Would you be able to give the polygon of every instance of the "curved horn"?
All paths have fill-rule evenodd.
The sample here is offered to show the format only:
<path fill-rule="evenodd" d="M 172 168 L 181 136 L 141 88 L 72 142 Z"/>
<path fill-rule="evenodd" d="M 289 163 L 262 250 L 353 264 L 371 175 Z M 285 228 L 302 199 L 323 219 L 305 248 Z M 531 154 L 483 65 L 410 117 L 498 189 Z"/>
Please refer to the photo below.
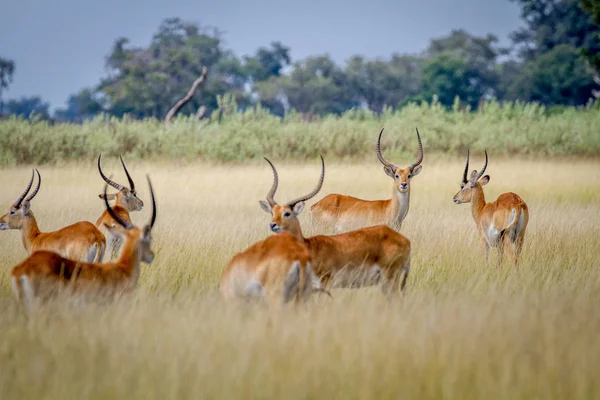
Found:
<path fill-rule="evenodd" d="M 483 167 L 479 173 L 477 175 L 473 182 L 475 182 L 480 179 L 483 175 L 487 167 L 488 163 L 488 159 L 487 150 L 484 150 L 485 154 L 485 162 Z"/>
<path fill-rule="evenodd" d="M 415 167 L 421 164 L 423 160 L 423 150 L 422 143 L 418 129 L 419 128 L 416 128 L 416 132 L 419 146 L 418 153 L 417 161 L 409 166 L 408 168 L 412 171 Z"/>
<path fill-rule="evenodd" d="M 467 152 L 466 163 L 465 168 L 463 174 L 463 178 L 462 182 L 465 183 L 469 182 L 468 181 L 467 175 L 468 175 L 469 164 L 469 160 L 470 152 L 468 148 Z"/>
<path fill-rule="evenodd" d="M 26 189 L 22 194 L 16 201 L 13 205 L 14 208 L 19 208 L 21 204 L 21 203 L 31 188 L 31 186 L 32 186 L 35 174 L 34 170 L 32 170 L 32 174 L 31 179 Z"/>
<path fill-rule="evenodd" d="M 152 214 L 151 219 L 149 224 L 150 230 L 153 227 L 156 220 L 156 206 L 155 197 L 152 185 L 150 179 L 148 175 L 146 175 L 149 186 L 152 204 Z"/>
<path fill-rule="evenodd" d="M 325 169 L 324 160 L 322 156 L 320 156 L 322 164 L 322 170 L 320 178 L 318 183 L 316 187 L 313 191 L 306 195 L 289 202 L 287 204 L 291 207 L 302 201 L 304 201 L 308 200 L 316 195 L 320 190 L 322 186 L 324 179 Z"/>
<path fill-rule="evenodd" d="M 271 162 L 270 160 L 265 157 L 263 158 L 268 162 L 271 167 L 273 172 L 274 180 L 273 184 L 269 192 L 268 193 L 266 198 L 268 202 L 271 206 L 272 207 L 276 205 L 276 201 L 274 199 L 274 195 L 277 189 L 278 185 L 278 175 L 276 170 L 274 166 Z"/>
<path fill-rule="evenodd" d="M 396 169 L 398 167 L 393 164 L 386 161 L 383 157 L 381 151 L 380 142 L 382 134 L 384 130 L 384 128 L 381 129 L 377 142 L 376 148 L 377 156 L 379 160 L 384 166 L 389 167 Z"/>
<path fill-rule="evenodd" d="M 130 229 L 134 226 L 129 222 L 127 222 L 123 220 L 113 211 L 108 202 L 107 197 L 107 192 L 108 184 L 105 184 L 104 193 L 104 197 L 103 197 L 105 204 L 107 210 L 110 216 L 125 229 Z"/>
<path fill-rule="evenodd" d="M 110 185 L 116 189 L 120 191 L 121 190 L 125 187 L 113 181 L 104 175 L 104 173 L 102 172 L 100 164 L 101 160 L 101 153 L 98 158 L 98 169 L 100 174 L 102 178 L 106 183 Z"/>
<path fill-rule="evenodd" d="M 135 196 L 135 186 L 133 181 L 127 169 L 123 159 L 121 155 L 120 158 L 122 165 L 128 180 L 129 182 L 130 190 Z"/>
<path fill-rule="evenodd" d="M 38 170 L 36 168 L 35 171 L 37 173 L 38 179 L 38 183 L 36 187 L 33 191 L 25 200 L 26 201 L 31 201 L 37 194 L 40 188 L 41 184 L 41 176 Z"/>

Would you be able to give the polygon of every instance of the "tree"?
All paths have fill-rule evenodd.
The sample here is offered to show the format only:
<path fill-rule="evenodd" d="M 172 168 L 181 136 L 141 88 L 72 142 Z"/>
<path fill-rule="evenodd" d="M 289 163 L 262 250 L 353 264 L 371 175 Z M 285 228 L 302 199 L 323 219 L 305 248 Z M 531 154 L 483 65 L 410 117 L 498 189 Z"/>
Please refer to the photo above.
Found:
<path fill-rule="evenodd" d="M 473 66 L 466 60 L 455 55 L 443 53 L 427 61 L 423 69 L 422 88 L 421 93 L 414 99 L 431 101 L 436 95 L 440 103 L 448 107 L 452 106 L 457 95 L 461 101 L 469 106 L 473 109 L 476 109 L 481 99 L 486 93 L 488 89 L 485 79 L 477 68 Z"/>
<path fill-rule="evenodd" d="M 103 107 L 102 100 L 94 90 L 89 88 L 85 88 L 76 94 L 69 96 L 66 109 L 60 109 L 55 111 L 54 118 L 60 121 L 82 122 L 86 119 L 92 118 L 103 111 Z"/>
<path fill-rule="evenodd" d="M 412 56 L 394 54 L 390 61 L 380 60 L 367 61 L 361 56 L 353 56 L 348 63 L 345 71 L 348 81 L 348 91 L 361 103 L 365 103 L 372 111 L 380 113 L 384 106 L 396 107 L 418 92 L 420 88 L 419 83 L 421 79 L 422 59 Z"/>
<path fill-rule="evenodd" d="M 309 57 L 302 61 L 294 64 L 294 68 L 289 76 L 280 76 L 276 82 L 280 87 L 290 107 L 304 114 L 311 114 L 322 115 L 330 113 L 340 114 L 358 104 L 347 89 L 348 85 L 346 74 L 326 55 L 324 56 Z"/>
<path fill-rule="evenodd" d="M 521 14 L 526 26 L 514 32 L 511 36 L 517 48 L 519 56 L 526 61 L 530 61 L 560 45 L 568 45 L 576 49 L 587 48 L 598 48 L 598 41 L 597 36 L 600 31 L 600 26 L 593 21 L 592 17 L 585 12 L 578 0 L 510 0 L 521 6 Z"/>
<path fill-rule="evenodd" d="M 596 84 L 600 85 L 600 34 L 598 31 L 594 37 L 595 40 L 590 41 L 590 44 L 583 48 L 583 53 L 591 65 L 595 72 L 594 77 Z M 592 19 L 595 24 L 600 24 L 600 0 L 581 0 L 581 7 L 588 13 L 589 13 Z M 600 97 L 600 93 L 596 93 L 596 97 Z"/>
<path fill-rule="evenodd" d="M 0 57 L 0 116 L 3 112 L 3 100 L 2 96 L 4 89 L 8 89 L 9 85 L 12 81 L 15 70 L 15 65 L 14 61 L 10 60 Z"/>
<path fill-rule="evenodd" d="M 272 77 L 276 77 L 280 76 L 283 68 L 291 63 L 291 58 L 289 54 L 290 49 L 279 42 L 271 42 L 271 49 L 262 47 L 257 50 L 255 56 L 251 57 L 245 57 L 245 67 L 247 75 L 255 82 L 265 81 Z"/>
<path fill-rule="evenodd" d="M 181 108 L 181 112 L 190 114 L 195 112 L 203 104 L 211 111 L 217 107 L 216 96 L 228 92 L 234 93 L 240 103 L 248 96 L 244 92 L 245 79 L 242 66 L 232 53 L 223 49 L 220 32 L 182 21 L 178 17 L 164 20 L 147 48 L 127 48 L 127 39 L 121 38 L 115 42 L 112 53 L 107 57 L 106 65 L 109 70 L 108 76 L 101 82 L 99 89 L 108 100 L 108 112 L 119 116 L 127 113 L 139 118 L 151 116 L 163 118 L 167 112 L 188 90 L 194 80 L 201 75 L 202 67 L 206 66 L 211 73 L 202 90 Z"/>
<path fill-rule="evenodd" d="M 594 87 L 593 79 L 586 67 L 583 57 L 577 49 L 568 45 L 558 45 L 548 52 L 527 63 L 521 74 L 511 89 L 522 101 L 535 101 L 547 105 L 566 105 L 575 106 L 584 104 L 591 98 Z"/>
<path fill-rule="evenodd" d="M 586 5 L 593 10 L 594 1 L 566 0 L 511 0 L 521 6 L 521 15 L 526 23 L 525 27 L 513 33 L 512 38 L 518 51 L 518 55 L 523 62 L 521 75 L 510 87 L 511 96 L 526 100 L 535 99 L 546 104 L 584 104 L 593 93 L 592 70 L 584 58 L 578 55 L 585 54 L 593 67 L 597 67 L 600 60 L 596 58 L 600 49 L 600 25 L 583 9 Z M 570 75 L 563 69 L 568 66 L 574 69 Z M 542 65 L 549 70 L 542 71 Z M 575 97 L 568 98 L 569 94 Z M 573 86 L 567 86 L 567 82 Z"/>
<path fill-rule="evenodd" d="M 509 54 L 509 50 L 498 46 L 498 38 L 490 34 L 481 37 L 472 35 L 463 30 L 453 30 L 450 34 L 444 37 L 432 40 L 425 54 L 429 61 L 429 73 L 440 75 L 432 71 L 440 60 L 446 59 L 451 60 L 452 66 L 460 69 L 450 73 L 449 67 L 445 70 L 452 75 L 458 73 L 457 79 L 469 79 L 469 81 L 455 82 L 451 93 L 445 94 L 439 92 L 440 98 L 452 98 L 449 102 L 441 101 L 450 107 L 455 96 L 459 95 L 463 101 L 474 107 L 479 103 L 481 97 L 498 96 L 498 88 L 501 77 L 500 73 L 501 67 L 498 63 L 498 57 Z M 434 86 L 426 84 L 431 90 Z M 441 90 L 443 85 L 436 89 Z M 436 58 L 444 55 L 442 59 Z M 463 98 L 468 95 L 469 99 Z"/>
<path fill-rule="evenodd" d="M 17 100 L 11 100 L 6 103 L 6 111 L 8 115 L 14 115 L 28 119 L 30 119 L 35 116 L 42 119 L 49 119 L 49 102 L 43 102 L 40 97 L 36 96 L 31 97 L 23 97 Z"/>

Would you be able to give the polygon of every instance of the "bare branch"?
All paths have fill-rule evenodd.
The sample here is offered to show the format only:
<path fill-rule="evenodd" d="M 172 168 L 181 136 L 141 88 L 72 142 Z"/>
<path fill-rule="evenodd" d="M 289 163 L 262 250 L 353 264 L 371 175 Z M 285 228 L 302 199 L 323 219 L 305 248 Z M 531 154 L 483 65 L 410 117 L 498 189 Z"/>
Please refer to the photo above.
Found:
<path fill-rule="evenodd" d="M 196 114 L 196 120 L 200 121 L 201 120 L 204 118 L 206 111 L 206 106 L 203 105 L 199 107 Z"/>
<path fill-rule="evenodd" d="M 201 75 L 193 83 L 190 89 L 186 95 L 181 99 L 170 109 L 165 118 L 165 128 L 168 129 L 171 121 L 179 109 L 189 101 L 193 97 L 196 92 L 198 88 L 205 80 L 207 76 L 207 70 L 206 66 L 203 66 Z"/>

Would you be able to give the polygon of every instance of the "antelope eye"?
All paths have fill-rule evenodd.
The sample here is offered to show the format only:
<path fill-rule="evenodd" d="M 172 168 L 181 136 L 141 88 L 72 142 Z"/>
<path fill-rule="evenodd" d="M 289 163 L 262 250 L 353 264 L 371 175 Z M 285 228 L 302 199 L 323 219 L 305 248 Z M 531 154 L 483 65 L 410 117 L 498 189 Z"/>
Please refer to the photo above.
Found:
<path fill-rule="evenodd" d="M 465 185 L 463 184 L 460 185 L 461 190 L 464 189 Z"/>
<path fill-rule="evenodd" d="M 287 218 L 288 218 L 292 215 L 291 214 L 289 211 L 285 211 L 287 212 L 284 212 L 283 216 Z"/>
<path fill-rule="evenodd" d="M 400 177 L 399 173 L 398 175 L 397 173 L 395 176 L 396 179 L 399 179 Z"/>
<path fill-rule="evenodd" d="M 14 215 L 15 213 L 15 211 L 14 210 L 10 210 L 10 215 Z"/>
<path fill-rule="evenodd" d="M 413 175 L 412 174 L 408 174 L 408 176 L 406 176 L 410 179 L 411 179 Z"/>

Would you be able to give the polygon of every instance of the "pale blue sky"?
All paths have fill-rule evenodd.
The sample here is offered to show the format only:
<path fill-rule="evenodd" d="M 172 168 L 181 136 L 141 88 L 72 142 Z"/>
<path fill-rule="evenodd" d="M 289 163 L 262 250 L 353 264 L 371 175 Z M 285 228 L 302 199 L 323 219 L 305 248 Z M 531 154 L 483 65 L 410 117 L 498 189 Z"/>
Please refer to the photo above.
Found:
<path fill-rule="evenodd" d="M 253 53 L 257 48 L 277 40 L 290 47 L 293 59 L 297 60 L 310 55 L 328 53 L 340 64 L 356 53 L 371 57 L 386 57 L 393 53 L 418 53 L 426 47 L 430 39 L 448 34 L 453 29 L 463 28 L 476 35 L 496 34 L 504 45 L 508 43 L 508 34 L 521 25 L 518 6 L 506 0 L 371 0 L 366 2 L 334 0 L 261 0 L 247 1 L 225 0 L 173 0 L 169 1 L 147 0 L 2 0 L 0 23 L 0 55 L 16 61 L 16 75 L 6 97 L 14 98 L 26 95 L 40 95 L 54 107 L 62 107 L 68 96 L 83 87 L 95 85 L 104 72 L 104 60 L 116 38 L 122 36 L 129 38 L 133 45 L 146 45 L 164 17 L 175 17 L 216 27 L 225 32 L 226 46 L 240 56 Z"/>

